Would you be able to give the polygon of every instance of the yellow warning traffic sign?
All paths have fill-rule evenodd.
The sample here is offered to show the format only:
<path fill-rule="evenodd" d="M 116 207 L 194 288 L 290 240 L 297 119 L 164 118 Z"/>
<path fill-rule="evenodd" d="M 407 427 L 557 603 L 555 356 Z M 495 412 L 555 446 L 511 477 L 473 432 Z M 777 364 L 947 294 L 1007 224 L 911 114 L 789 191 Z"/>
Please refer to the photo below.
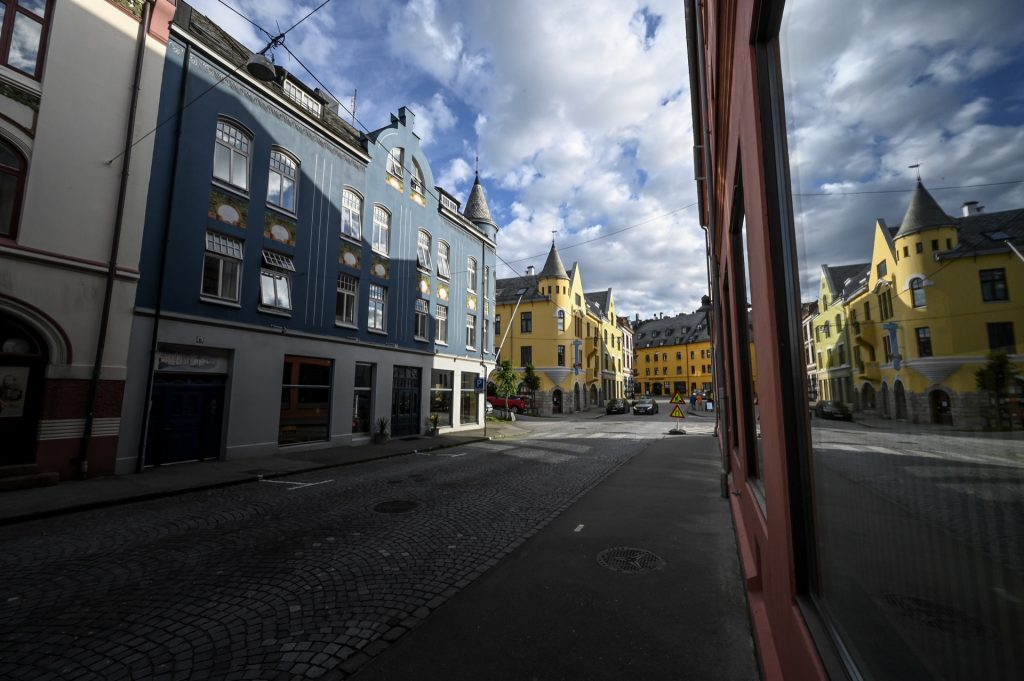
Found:
<path fill-rule="evenodd" d="M 684 404 L 684 399 L 678 391 L 674 393 L 674 394 L 670 401 L 671 404 Z"/>
<path fill-rule="evenodd" d="M 674 418 L 685 418 L 685 415 L 679 405 L 677 404 L 673 409 L 670 416 Z"/>

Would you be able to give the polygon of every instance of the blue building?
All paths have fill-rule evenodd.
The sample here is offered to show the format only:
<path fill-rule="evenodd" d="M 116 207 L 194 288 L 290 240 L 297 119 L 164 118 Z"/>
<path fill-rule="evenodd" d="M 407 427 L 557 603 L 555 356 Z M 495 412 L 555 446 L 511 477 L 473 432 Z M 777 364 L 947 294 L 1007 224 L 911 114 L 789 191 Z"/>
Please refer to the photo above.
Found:
<path fill-rule="evenodd" d="M 284 447 L 323 447 L 365 442 L 385 419 L 391 436 L 421 434 L 436 413 L 441 430 L 480 427 L 484 405 L 474 388 L 494 368 L 493 343 L 488 334 L 493 317 L 496 227 L 478 178 L 463 210 L 455 197 L 437 186 L 414 129 L 415 113 L 402 107 L 386 127 L 364 134 L 339 117 L 337 102 L 278 67 L 274 82 L 259 81 L 242 68 L 252 53 L 187 4 L 179 1 L 168 44 L 159 118 L 169 122 L 157 130 L 131 343 L 118 472 L 153 464 L 208 458 L 234 458 L 272 454 Z"/>

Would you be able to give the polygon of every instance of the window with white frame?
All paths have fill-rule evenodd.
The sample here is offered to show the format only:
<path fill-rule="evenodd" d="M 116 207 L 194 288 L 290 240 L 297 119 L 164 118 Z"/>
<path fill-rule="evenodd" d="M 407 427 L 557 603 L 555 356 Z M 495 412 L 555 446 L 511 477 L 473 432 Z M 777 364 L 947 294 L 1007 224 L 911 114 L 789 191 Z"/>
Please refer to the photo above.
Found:
<path fill-rule="evenodd" d="M 484 293 L 485 297 L 489 297 L 491 288 L 490 287 L 490 267 L 485 265 L 484 268 L 483 284 L 484 288 Z"/>
<path fill-rule="evenodd" d="M 481 348 L 489 353 L 492 349 L 489 345 L 489 328 L 490 326 L 486 318 L 482 320 L 481 329 Z"/>
<path fill-rule="evenodd" d="M 336 308 L 336 323 L 348 326 L 357 326 L 356 314 L 359 282 L 357 277 L 348 274 L 340 273 L 338 277 Z"/>
<path fill-rule="evenodd" d="M 248 189 L 249 162 L 251 142 L 251 137 L 240 128 L 225 120 L 218 120 L 216 130 L 213 174 L 215 178 L 244 191 Z"/>
<path fill-rule="evenodd" d="M 476 315 L 467 314 L 466 319 L 466 349 L 475 349 L 476 345 Z"/>
<path fill-rule="evenodd" d="M 349 237 L 357 240 L 361 238 L 361 215 L 363 200 L 361 196 L 351 189 L 345 188 L 343 193 L 342 206 L 341 235 Z"/>
<path fill-rule="evenodd" d="M 448 341 L 448 310 L 447 306 L 441 305 L 436 305 L 436 332 L 435 339 L 437 343 L 447 345 Z"/>
<path fill-rule="evenodd" d="M 300 88 L 290 80 L 285 80 L 283 88 L 284 92 L 288 97 L 319 118 L 322 114 L 323 105 L 315 98 Z"/>
<path fill-rule="evenodd" d="M 296 208 L 296 184 L 298 161 L 288 154 L 278 149 L 271 150 L 268 183 L 267 202 L 280 208 L 294 213 Z"/>
<path fill-rule="evenodd" d="M 432 249 L 432 243 L 430 234 L 424 230 L 420 230 L 418 234 L 417 255 L 417 264 L 420 268 L 428 271 L 432 269 L 432 259 L 431 255 Z"/>
<path fill-rule="evenodd" d="M 372 246 L 373 250 L 385 256 L 389 255 L 391 216 L 390 212 L 384 207 L 379 205 L 374 205 L 373 228 L 373 239 Z"/>
<path fill-rule="evenodd" d="M 427 340 L 428 336 L 429 322 L 429 302 L 418 298 L 415 302 L 415 328 L 414 335 L 417 340 Z"/>
<path fill-rule="evenodd" d="M 400 147 L 393 147 L 390 151 L 388 156 L 386 169 L 388 173 L 400 179 L 404 177 L 403 159 L 404 155 L 404 150 Z"/>
<path fill-rule="evenodd" d="M 413 166 L 413 174 L 411 180 L 411 191 L 415 194 L 422 196 L 425 196 L 425 185 L 423 173 L 421 168 L 417 161 L 413 158 L 412 162 Z"/>
<path fill-rule="evenodd" d="M 263 267 L 261 269 L 261 303 L 264 307 L 286 310 L 292 310 L 291 287 L 291 274 L 296 271 L 291 257 L 272 251 L 262 250 Z"/>
<path fill-rule="evenodd" d="M 239 301 L 241 263 L 243 259 L 243 242 L 214 232 L 208 231 L 206 235 L 206 250 L 204 259 L 201 294 L 205 297 L 234 302 Z"/>
<path fill-rule="evenodd" d="M 477 288 L 477 262 L 475 258 L 470 257 L 467 261 L 467 282 L 469 291 L 475 292 Z"/>
<path fill-rule="evenodd" d="M 371 283 L 369 290 L 368 315 L 367 327 L 371 330 L 382 332 L 386 331 L 386 314 L 387 292 L 386 287 Z"/>
<path fill-rule="evenodd" d="M 439 242 L 438 257 L 438 276 L 449 279 L 451 275 L 450 260 L 451 249 L 449 244 L 443 241 Z"/>

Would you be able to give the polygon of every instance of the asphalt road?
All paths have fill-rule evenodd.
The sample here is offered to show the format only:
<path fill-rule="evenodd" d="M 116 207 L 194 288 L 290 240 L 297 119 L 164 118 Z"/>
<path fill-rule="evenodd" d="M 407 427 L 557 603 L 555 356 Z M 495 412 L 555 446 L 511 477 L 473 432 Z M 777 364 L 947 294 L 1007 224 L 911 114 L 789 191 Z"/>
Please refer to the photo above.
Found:
<path fill-rule="evenodd" d="M 539 527 L 665 432 L 666 422 L 653 420 L 629 428 L 614 420 L 560 421 L 528 440 L 482 443 L 429 455 L 415 455 L 270 481 L 65 516 L 0 528 L 0 679 L 250 679 L 345 678 L 516 549 Z"/>

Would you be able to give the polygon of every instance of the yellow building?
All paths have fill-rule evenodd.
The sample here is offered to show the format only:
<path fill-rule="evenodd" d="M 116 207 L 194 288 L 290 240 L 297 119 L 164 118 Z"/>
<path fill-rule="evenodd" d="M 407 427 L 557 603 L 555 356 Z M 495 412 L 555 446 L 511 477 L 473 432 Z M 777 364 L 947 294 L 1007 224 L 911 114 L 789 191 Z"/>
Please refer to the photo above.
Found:
<path fill-rule="evenodd" d="M 539 274 L 529 267 L 525 276 L 497 280 L 496 288 L 496 307 L 494 340 L 499 361 L 509 360 L 519 375 L 524 375 L 526 366 L 532 366 L 540 379 L 540 387 L 534 396 L 534 406 L 540 414 L 558 414 L 603 407 L 606 399 L 624 394 L 623 362 L 621 358 L 622 332 L 618 327 L 611 290 L 596 294 L 585 294 L 579 264 L 574 264 L 571 273 L 566 271 L 553 242 L 546 261 Z M 526 388 L 521 383 L 520 392 L 526 394 Z"/>
<path fill-rule="evenodd" d="M 697 311 L 668 317 L 661 316 L 651 319 L 634 322 L 635 368 L 634 387 L 635 393 L 657 396 L 670 396 L 677 392 L 687 396 L 699 391 L 707 392 L 713 390 L 713 360 L 706 307 Z"/>
<path fill-rule="evenodd" d="M 812 383 L 817 385 L 817 391 L 812 399 L 837 400 L 849 403 L 854 399 L 852 367 L 851 361 L 854 355 L 846 304 L 847 300 L 856 296 L 866 289 L 867 263 L 837 266 L 822 265 L 822 272 L 817 303 L 817 313 L 812 320 L 815 373 Z"/>
<path fill-rule="evenodd" d="M 978 390 L 975 373 L 986 365 L 990 350 L 1006 350 L 1010 360 L 1024 372 L 1024 259 L 1013 246 L 1024 244 L 1024 210 L 984 213 L 974 202 L 963 204 L 961 217 L 948 216 L 919 181 L 900 226 L 891 228 L 881 219 L 876 222 L 872 258 L 863 289 L 847 299 L 846 307 L 856 351 L 854 361 L 855 406 L 888 417 L 920 423 L 953 424 L 968 428 L 985 426 L 990 396 Z M 1019 401 L 1022 385 L 1010 387 Z"/>

